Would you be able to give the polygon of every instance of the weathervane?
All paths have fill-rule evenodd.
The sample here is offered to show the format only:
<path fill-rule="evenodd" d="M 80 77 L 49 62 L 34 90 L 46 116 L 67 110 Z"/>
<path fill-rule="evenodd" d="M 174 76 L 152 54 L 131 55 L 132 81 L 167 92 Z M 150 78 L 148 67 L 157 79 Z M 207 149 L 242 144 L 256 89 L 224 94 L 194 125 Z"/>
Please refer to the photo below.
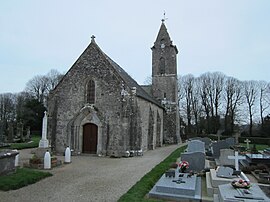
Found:
<path fill-rule="evenodd" d="M 160 21 L 165 22 L 165 20 L 169 19 L 167 18 L 166 17 L 166 13 L 164 9 L 163 17 L 164 18 Z"/>

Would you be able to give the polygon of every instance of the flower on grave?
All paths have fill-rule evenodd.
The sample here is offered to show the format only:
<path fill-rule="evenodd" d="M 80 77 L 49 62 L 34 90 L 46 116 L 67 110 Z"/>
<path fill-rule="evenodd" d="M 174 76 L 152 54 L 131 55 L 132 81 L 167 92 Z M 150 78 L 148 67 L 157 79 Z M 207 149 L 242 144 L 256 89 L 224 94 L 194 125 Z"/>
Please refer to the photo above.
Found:
<path fill-rule="evenodd" d="M 181 161 L 179 164 L 179 168 L 180 172 L 185 172 L 186 169 L 189 168 L 189 163 L 186 161 Z"/>
<path fill-rule="evenodd" d="M 249 189 L 251 187 L 251 183 L 248 181 L 240 179 L 241 180 L 235 180 L 231 182 L 233 183 L 231 183 L 234 188 L 242 188 Z"/>

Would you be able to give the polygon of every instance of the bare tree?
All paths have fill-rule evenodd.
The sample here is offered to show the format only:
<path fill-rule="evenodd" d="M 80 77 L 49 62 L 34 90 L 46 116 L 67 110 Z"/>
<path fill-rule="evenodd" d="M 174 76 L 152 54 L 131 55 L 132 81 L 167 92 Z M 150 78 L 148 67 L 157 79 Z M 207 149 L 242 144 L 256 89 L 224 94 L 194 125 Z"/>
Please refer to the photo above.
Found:
<path fill-rule="evenodd" d="M 179 78 L 179 80 L 178 80 L 181 84 L 179 87 L 179 92 L 180 107 L 186 117 L 187 123 L 187 131 L 188 135 L 191 134 L 192 124 L 191 122 L 192 118 L 192 92 L 193 88 L 192 88 L 194 81 L 194 76 L 189 74 L 189 75 L 184 76 Z"/>
<path fill-rule="evenodd" d="M 63 75 L 61 74 L 56 70 L 50 70 L 50 72 L 46 75 L 37 75 L 27 82 L 26 86 L 25 91 L 29 93 L 33 96 L 39 101 L 45 104 L 47 99 L 47 97 L 50 91 L 53 90 L 60 81 L 62 79 Z"/>
<path fill-rule="evenodd" d="M 268 83 L 264 81 L 259 81 L 258 84 L 258 88 L 259 94 L 258 98 L 259 98 L 260 119 L 262 128 L 264 127 L 264 117 L 268 114 L 265 114 L 265 111 L 269 108 L 270 104 L 267 99 L 270 97 L 270 84 L 266 84 Z"/>
<path fill-rule="evenodd" d="M 255 112 L 255 103 L 258 92 L 258 83 L 254 81 L 244 81 L 243 83 L 244 91 L 244 95 L 246 99 L 247 107 L 248 105 L 249 121 L 249 135 L 252 136 L 253 118 L 253 116 Z"/>
<path fill-rule="evenodd" d="M 200 82 L 198 78 L 195 78 L 193 83 L 192 90 L 191 100 L 192 108 L 192 113 L 194 117 L 194 121 L 196 130 L 196 134 L 198 134 L 202 131 L 201 130 L 199 123 L 199 119 L 201 116 L 202 108 L 200 96 Z"/>
<path fill-rule="evenodd" d="M 242 95 L 242 90 L 241 92 L 242 86 L 242 85 L 240 81 L 232 77 L 228 77 L 225 82 L 224 98 L 226 103 L 225 106 L 225 131 L 229 131 L 232 133 L 234 132 L 234 128 L 237 114 L 238 107 L 241 103 Z"/>

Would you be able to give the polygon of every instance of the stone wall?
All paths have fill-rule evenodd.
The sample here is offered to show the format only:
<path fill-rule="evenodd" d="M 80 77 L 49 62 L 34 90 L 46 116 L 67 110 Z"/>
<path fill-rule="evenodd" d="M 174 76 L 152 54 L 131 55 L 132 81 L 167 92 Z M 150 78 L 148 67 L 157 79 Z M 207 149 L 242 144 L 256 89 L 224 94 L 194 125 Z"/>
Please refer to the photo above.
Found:
<path fill-rule="evenodd" d="M 159 115 L 161 124 L 160 129 L 159 138 L 163 139 L 163 109 L 154 104 L 139 97 L 133 92 L 131 87 L 127 84 L 113 67 L 104 54 L 95 43 L 91 43 L 88 47 L 75 63 L 49 97 L 48 106 L 48 113 L 49 117 L 48 122 L 48 137 L 55 151 L 60 153 L 64 152 L 66 146 L 70 146 L 74 153 L 78 153 L 82 152 L 83 138 L 83 128 L 84 124 L 89 123 L 95 124 L 98 128 L 97 154 L 113 156 L 122 156 L 125 151 L 130 150 L 138 150 L 140 149 L 147 150 L 148 141 L 149 115 L 150 107 L 153 112 L 153 122 L 152 124 L 153 132 L 152 146 L 156 148 L 157 112 Z M 95 104 L 90 104 L 86 102 L 86 86 L 90 79 L 95 82 Z"/>

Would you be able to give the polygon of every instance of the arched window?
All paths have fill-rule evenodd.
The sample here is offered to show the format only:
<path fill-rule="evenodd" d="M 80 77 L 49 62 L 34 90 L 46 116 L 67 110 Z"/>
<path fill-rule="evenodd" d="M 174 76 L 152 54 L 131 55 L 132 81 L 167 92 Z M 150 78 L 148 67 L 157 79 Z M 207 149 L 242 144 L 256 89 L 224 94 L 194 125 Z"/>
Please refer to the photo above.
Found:
<path fill-rule="evenodd" d="M 162 56 L 162 58 L 160 58 L 159 65 L 159 70 L 160 74 L 165 74 L 165 60 Z"/>
<path fill-rule="evenodd" d="M 86 102 L 90 104 L 94 104 L 95 102 L 95 82 L 92 80 L 91 80 L 87 83 L 86 90 Z"/>

